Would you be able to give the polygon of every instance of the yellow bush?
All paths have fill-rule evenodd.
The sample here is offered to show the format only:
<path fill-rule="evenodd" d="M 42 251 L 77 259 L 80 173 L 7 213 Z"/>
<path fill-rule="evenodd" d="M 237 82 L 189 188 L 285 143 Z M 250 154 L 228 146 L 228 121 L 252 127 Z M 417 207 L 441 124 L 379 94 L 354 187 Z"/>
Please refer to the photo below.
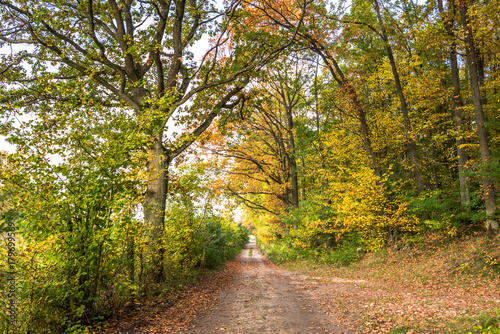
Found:
<path fill-rule="evenodd" d="M 367 249 L 375 251 L 381 249 L 391 237 L 401 232 L 416 232 L 419 227 L 417 218 L 407 212 L 408 203 L 388 199 L 383 183 L 374 176 L 372 170 L 368 168 L 362 168 L 356 171 L 340 170 L 335 177 L 336 182 L 331 184 L 328 194 L 328 204 L 336 214 L 334 225 L 338 227 L 341 232 L 355 231 L 359 233 L 363 243 Z"/>

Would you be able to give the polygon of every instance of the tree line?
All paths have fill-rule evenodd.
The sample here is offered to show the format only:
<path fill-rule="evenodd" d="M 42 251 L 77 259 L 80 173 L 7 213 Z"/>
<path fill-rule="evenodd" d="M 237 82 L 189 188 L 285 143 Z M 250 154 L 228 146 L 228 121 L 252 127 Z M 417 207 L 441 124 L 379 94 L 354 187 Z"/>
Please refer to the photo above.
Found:
<path fill-rule="evenodd" d="M 230 138 L 211 151 L 236 160 L 228 172 L 226 191 L 247 207 L 248 223 L 255 225 L 258 238 L 269 251 L 297 256 L 296 250 L 328 258 L 333 250 L 362 248 L 376 250 L 390 243 L 413 242 L 429 231 L 446 231 L 453 236 L 482 222 L 488 234 L 498 234 L 496 195 L 498 187 L 498 149 L 496 144 L 498 109 L 498 24 L 494 21 L 498 14 L 496 3 L 476 1 L 425 2 L 372 0 L 331 4 L 324 2 L 310 3 L 300 27 L 293 23 L 297 17 L 291 2 L 262 2 L 250 5 L 257 28 L 291 33 L 295 42 L 263 71 L 248 92 L 254 98 L 245 105 L 245 121 L 235 123 L 229 131 L 237 140 Z"/>

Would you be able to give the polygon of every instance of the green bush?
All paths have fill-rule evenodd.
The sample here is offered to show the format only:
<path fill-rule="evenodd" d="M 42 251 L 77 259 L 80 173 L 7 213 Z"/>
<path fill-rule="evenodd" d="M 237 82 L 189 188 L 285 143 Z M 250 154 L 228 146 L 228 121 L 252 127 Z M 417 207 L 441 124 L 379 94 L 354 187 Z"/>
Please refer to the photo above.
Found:
<path fill-rule="evenodd" d="M 233 226 L 224 223 L 222 219 L 218 217 L 213 217 L 207 221 L 206 228 L 202 233 L 202 256 L 199 263 L 199 266 L 210 269 L 214 269 L 219 267 L 223 264 L 225 260 L 232 258 L 237 255 L 244 246 L 248 243 L 249 239 L 247 230 L 240 224 Z"/>
<path fill-rule="evenodd" d="M 285 262 L 292 261 L 296 260 L 299 256 L 298 252 L 292 248 L 287 246 L 285 242 L 277 242 L 266 245 L 263 245 L 261 249 L 267 258 L 271 260 L 272 262 L 277 264 Z"/>

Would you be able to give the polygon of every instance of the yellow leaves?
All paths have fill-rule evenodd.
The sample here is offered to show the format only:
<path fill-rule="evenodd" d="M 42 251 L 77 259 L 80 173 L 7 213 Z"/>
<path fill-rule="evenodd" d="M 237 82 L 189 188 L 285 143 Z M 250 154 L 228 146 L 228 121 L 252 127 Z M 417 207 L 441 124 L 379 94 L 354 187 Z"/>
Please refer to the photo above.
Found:
<path fill-rule="evenodd" d="M 359 233 L 362 242 L 367 249 L 374 251 L 378 250 L 385 246 L 388 232 L 395 229 L 405 232 L 415 232 L 419 230 L 419 221 L 408 213 L 408 203 L 388 199 L 383 186 L 377 184 L 377 179 L 370 168 L 362 168 L 358 170 L 342 169 L 329 179 L 334 180 L 329 184 L 328 199 L 329 205 L 335 213 L 336 218 L 335 228 L 327 229 L 328 223 L 323 220 L 313 220 L 307 223 L 307 229 L 313 232 L 332 233 L 339 235 L 348 231 L 355 231 Z"/>
<path fill-rule="evenodd" d="M 90 334 L 90 333 L 94 334 L 97 332 L 92 331 L 90 327 L 85 327 L 84 331 L 82 332 L 85 334 Z"/>

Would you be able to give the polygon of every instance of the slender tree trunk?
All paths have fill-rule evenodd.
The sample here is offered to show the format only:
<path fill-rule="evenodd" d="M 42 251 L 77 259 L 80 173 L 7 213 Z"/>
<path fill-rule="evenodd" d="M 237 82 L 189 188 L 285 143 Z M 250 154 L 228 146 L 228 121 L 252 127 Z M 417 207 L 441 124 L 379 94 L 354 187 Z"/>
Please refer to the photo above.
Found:
<path fill-rule="evenodd" d="M 481 159 L 484 164 L 489 162 L 491 156 L 489 147 L 487 130 L 485 124 L 483 109 L 478 76 L 478 72 L 475 43 L 467 11 L 468 11 L 466 0 L 459 0 L 461 17 L 463 26 L 466 46 L 466 56 L 469 69 L 469 78 L 473 103 L 474 107 L 476 124 L 479 141 Z M 484 192 L 486 213 L 486 227 L 488 231 L 498 232 L 499 226 L 498 221 L 489 217 L 496 211 L 496 203 L 493 183 L 488 175 L 483 175 L 482 182 Z"/>
<path fill-rule="evenodd" d="M 462 135 L 462 118 L 463 102 L 461 96 L 458 61 L 457 56 L 457 52 L 456 37 L 453 29 L 454 26 L 455 6 L 452 0 L 449 5 L 452 12 L 450 16 L 446 18 L 442 0 L 438 0 L 438 7 L 443 19 L 446 31 L 451 41 L 450 51 L 449 52 L 452 82 L 453 88 L 453 97 L 454 109 L 453 111 L 454 129 L 456 133 L 456 140 L 458 167 L 461 206 L 467 210 L 470 210 L 470 187 L 465 174 L 467 160 L 467 154 L 464 147 L 465 143 L 465 140 Z"/>
<path fill-rule="evenodd" d="M 297 209 L 299 205 L 299 194 L 298 179 L 296 157 L 296 153 L 294 137 L 293 132 L 293 118 L 292 109 L 290 105 L 285 107 L 287 121 L 289 141 L 289 158 L 291 177 L 292 189 L 291 187 L 292 202 L 292 206 Z"/>
<path fill-rule="evenodd" d="M 417 185 L 417 189 L 419 193 L 423 191 L 424 185 L 421 173 L 420 166 L 416 150 L 416 146 L 414 141 L 410 134 L 411 130 L 411 126 L 408 109 L 398 72 L 395 61 L 394 55 L 387 36 L 385 26 L 380 13 L 380 8 L 377 0 L 373 0 L 373 4 L 381 30 L 380 36 L 384 42 L 390 63 L 401 106 L 404 122 L 404 132 L 407 148 L 412 162 L 415 180 Z"/>
<path fill-rule="evenodd" d="M 369 158 L 370 162 L 373 172 L 376 177 L 380 178 L 381 176 L 373 150 L 369 135 L 369 132 L 365 112 L 356 96 L 353 97 L 353 98 L 357 112 L 360 123 L 363 141 L 364 143 L 365 149 Z"/>
<path fill-rule="evenodd" d="M 146 226 L 146 235 L 147 245 L 146 249 L 147 259 L 149 268 L 148 273 L 152 275 L 153 280 L 160 283 L 164 278 L 163 263 L 162 238 L 165 216 L 165 207 L 168 179 L 168 161 L 166 157 L 166 153 L 162 144 L 162 137 L 160 134 L 148 152 L 148 160 L 147 167 L 148 177 L 147 190 L 144 200 L 144 219 Z"/>
<path fill-rule="evenodd" d="M 465 174 L 467 161 L 467 153 L 464 147 L 465 143 L 465 140 L 462 134 L 463 131 L 462 126 L 462 112 L 463 104 L 460 91 L 459 72 L 456 52 L 452 51 L 450 54 L 451 65 L 453 86 L 454 86 L 453 94 L 454 106 L 454 113 L 453 117 L 454 121 L 454 128 L 457 136 L 456 140 L 458 163 L 458 169 L 460 189 L 461 206 L 470 211 L 470 187 Z"/>
<path fill-rule="evenodd" d="M 142 290 L 144 286 L 144 256 L 143 258 L 144 250 L 144 245 L 141 245 L 139 253 L 139 261 L 140 267 L 138 280 L 140 285 L 141 289 Z"/>
<path fill-rule="evenodd" d="M 127 248 L 126 253 L 128 272 L 128 278 L 130 282 L 136 281 L 135 280 L 135 260 L 134 262 L 135 256 L 135 243 L 134 236 L 132 235 L 128 235 L 127 238 Z"/>
<path fill-rule="evenodd" d="M 438 190 L 439 187 L 438 176 L 436 165 L 436 161 L 437 159 L 436 154 L 436 150 L 433 138 L 432 128 L 429 131 L 429 138 L 431 145 L 431 153 L 432 161 L 431 165 L 432 179 L 432 186 L 434 190 Z"/>
<path fill-rule="evenodd" d="M 321 163 L 321 176 L 322 184 L 326 187 L 328 187 L 328 180 L 325 173 L 326 169 L 326 163 L 325 159 L 324 152 L 323 142 L 321 138 L 320 112 L 319 108 L 318 85 L 318 78 L 319 58 L 319 54 L 316 63 L 316 68 L 314 81 L 315 101 L 315 115 L 316 127 L 318 142 L 318 151 Z"/>
<path fill-rule="evenodd" d="M 302 170 L 304 171 L 301 185 L 300 189 L 302 194 L 301 198 L 299 198 L 299 201 L 306 201 L 307 199 L 309 184 L 307 178 L 307 177 L 305 174 L 306 168 L 305 159 L 302 158 L 301 160 L 300 158 Z"/>

